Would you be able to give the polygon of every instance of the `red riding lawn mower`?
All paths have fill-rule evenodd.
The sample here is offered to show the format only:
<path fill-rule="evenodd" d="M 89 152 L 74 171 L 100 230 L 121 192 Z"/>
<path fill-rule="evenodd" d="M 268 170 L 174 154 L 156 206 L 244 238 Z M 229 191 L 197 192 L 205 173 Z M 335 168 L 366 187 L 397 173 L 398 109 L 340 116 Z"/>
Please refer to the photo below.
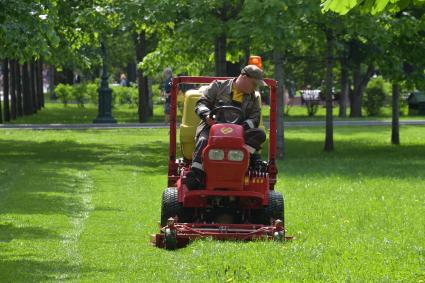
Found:
<path fill-rule="evenodd" d="M 180 147 L 183 157 L 176 159 L 176 128 L 177 96 L 180 84 L 208 84 L 217 79 L 221 80 L 230 78 L 204 77 L 179 77 L 172 80 L 170 119 L 170 139 L 168 173 L 168 188 L 162 193 L 161 224 L 160 233 L 152 236 L 152 243 L 157 247 L 169 249 L 174 249 L 186 246 L 190 241 L 201 238 L 211 237 L 218 240 L 236 240 L 243 241 L 259 239 L 268 239 L 283 241 L 291 239 L 285 235 L 284 214 L 284 200 L 282 194 L 274 190 L 277 172 L 276 163 L 276 80 L 264 79 L 270 90 L 270 109 L 269 152 L 268 161 L 261 161 L 262 166 L 250 167 L 250 155 L 245 146 L 243 127 L 235 123 L 242 112 L 234 111 L 222 111 L 219 116 L 220 108 L 212 110 L 218 123 L 211 127 L 208 144 L 203 153 L 203 164 L 206 175 L 206 182 L 205 189 L 199 190 L 189 190 L 186 186 L 184 180 L 190 169 L 191 160 L 195 141 L 195 133 L 199 120 L 194 111 L 196 102 L 202 94 L 202 90 L 190 90 L 185 93 L 182 122 L 180 128 Z"/>

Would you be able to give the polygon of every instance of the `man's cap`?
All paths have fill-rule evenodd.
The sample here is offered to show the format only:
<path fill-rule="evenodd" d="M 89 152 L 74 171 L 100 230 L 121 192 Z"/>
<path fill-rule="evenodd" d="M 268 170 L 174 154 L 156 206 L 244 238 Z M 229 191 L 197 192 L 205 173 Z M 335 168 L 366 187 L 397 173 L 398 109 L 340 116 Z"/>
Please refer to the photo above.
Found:
<path fill-rule="evenodd" d="M 242 69 L 241 74 L 257 80 L 257 85 L 262 86 L 267 86 L 266 82 L 263 79 L 263 74 L 262 70 L 255 65 L 247 65 Z"/>

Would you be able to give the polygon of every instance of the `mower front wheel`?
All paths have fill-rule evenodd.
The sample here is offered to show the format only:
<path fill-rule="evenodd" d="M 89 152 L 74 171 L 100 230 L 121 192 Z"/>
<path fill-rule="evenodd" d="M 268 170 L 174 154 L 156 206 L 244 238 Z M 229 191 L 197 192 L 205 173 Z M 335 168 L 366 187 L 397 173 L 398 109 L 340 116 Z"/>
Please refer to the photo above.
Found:
<path fill-rule="evenodd" d="M 269 192 L 269 204 L 261 210 L 259 217 L 259 222 L 265 225 L 269 225 L 274 223 L 271 222 L 278 219 L 282 221 L 284 226 L 284 199 L 282 194 L 273 190 L 272 190 L 270 191 Z"/>
<path fill-rule="evenodd" d="M 164 190 L 162 195 L 161 218 L 161 226 L 166 226 L 167 224 L 167 220 L 171 217 L 173 218 L 178 217 L 179 222 L 183 221 L 184 216 L 183 215 L 184 211 L 182 205 L 178 201 L 178 192 L 177 188 L 173 187 Z"/>

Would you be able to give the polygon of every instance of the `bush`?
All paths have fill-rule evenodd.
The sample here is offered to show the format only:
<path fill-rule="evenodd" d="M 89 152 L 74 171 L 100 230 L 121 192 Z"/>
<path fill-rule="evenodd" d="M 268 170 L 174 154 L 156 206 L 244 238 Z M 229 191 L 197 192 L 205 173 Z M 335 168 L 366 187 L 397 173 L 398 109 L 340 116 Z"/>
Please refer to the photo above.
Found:
<path fill-rule="evenodd" d="M 85 102 L 89 101 L 95 105 L 97 105 L 99 100 L 99 84 L 95 83 L 90 83 L 86 84 L 82 84 L 70 85 L 60 84 L 54 89 L 58 97 L 63 103 L 66 106 L 70 100 L 75 101 L 79 107 L 84 107 Z M 136 87 L 132 87 L 112 86 L 111 89 L 112 91 L 111 104 L 113 108 L 117 103 L 120 105 L 128 105 L 129 107 L 138 106 L 139 100 L 139 95 L 138 91 Z"/>
<path fill-rule="evenodd" d="M 160 84 L 152 84 L 152 100 L 154 104 L 162 104 L 161 97 L 161 91 Z"/>
<path fill-rule="evenodd" d="M 72 97 L 79 107 L 84 107 L 85 102 L 87 101 L 88 97 L 87 91 L 86 84 L 77 84 L 72 87 Z"/>
<path fill-rule="evenodd" d="M 86 84 L 86 90 L 87 96 L 89 99 L 89 101 L 95 105 L 98 105 L 98 84 L 94 83 L 90 83 Z"/>
<path fill-rule="evenodd" d="M 99 87 L 99 84 L 95 82 L 95 83 L 80 84 L 72 85 L 60 84 L 55 88 L 55 92 L 60 100 L 61 100 L 66 107 L 71 100 L 76 102 L 78 106 L 83 107 L 87 101 L 88 101 L 96 105 L 98 104 L 99 95 L 98 91 Z M 136 87 L 132 87 L 112 86 L 111 89 L 112 91 L 111 104 L 113 108 L 117 103 L 120 105 L 127 105 L 130 107 L 138 106 L 138 90 Z"/>
<path fill-rule="evenodd" d="M 134 105 L 134 106 L 138 107 L 139 105 L 139 95 L 137 86 L 131 88 L 134 89 L 131 92 L 131 96 L 132 102 Z"/>
<path fill-rule="evenodd" d="M 375 116 L 379 114 L 381 109 L 384 105 L 385 99 L 389 95 L 390 89 L 390 85 L 381 77 L 376 77 L 369 82 L 365 91 L 366 95 L 363 103 L 363 107 L 364 107 L 368 116 Z"/>
<path fill-rule="evenodd" d="M 68 103 L 71 98 L 72 98 L 73 94 L 73 88 L 71 85 L 65 84 L 58 84 L 55 89 L 54 91 L 59 99 L 61 100 L 65 107 Z"/>
<path fill-rule="evenodd" d="M 400 107 L 399 115 L 402 116 L 407 116 L 408 114 L 408 108 L 407 95 L 400 95 L 399 100 L 399 109 Z"/>
<path fill-rule="evenodd" d="M 132 106 L 138 105 L 138 89 L 133 87 L 112 86 L 114 87 L 111 88 L 113 92 L 113 96 L 114 104 L 116 100 L 120 105 L 127 105 L 130 107 L 134 107 Z"/>

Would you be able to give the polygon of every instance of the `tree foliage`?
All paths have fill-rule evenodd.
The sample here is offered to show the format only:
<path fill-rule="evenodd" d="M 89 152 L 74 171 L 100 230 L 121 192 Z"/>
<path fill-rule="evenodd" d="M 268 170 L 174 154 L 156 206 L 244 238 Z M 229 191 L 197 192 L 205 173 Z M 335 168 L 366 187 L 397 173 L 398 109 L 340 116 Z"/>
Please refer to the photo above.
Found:
<path fill-rule="evenodd" d="M 330 10 L 343 15 L 354 9 L 357 9 L 363 12 L 368 13 L 375 15 L 384 11 L 388 11 L 392 13 L 396 13 L 404 10 L 409 7 L 419 7 L 424 5 L 425 1 L 421 0 L 324 0 L 323 3 L 323 10 L 328 11 Z"/>

